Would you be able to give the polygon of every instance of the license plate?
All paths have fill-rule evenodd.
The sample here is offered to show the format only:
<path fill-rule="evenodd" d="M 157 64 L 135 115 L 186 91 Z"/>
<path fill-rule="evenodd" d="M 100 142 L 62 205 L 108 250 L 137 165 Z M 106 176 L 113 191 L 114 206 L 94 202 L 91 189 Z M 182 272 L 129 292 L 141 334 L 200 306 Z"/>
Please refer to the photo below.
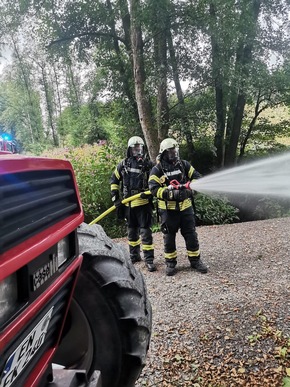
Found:
<path fill-rule="evenodd" d="M 37 289 L 47 281 L 54 274 L 58 271 L 58 262 L 56 254 L 54 254 L 52 258 L 46 263 L 36 271 L 33 274 L 32 278 L 32 282 L 33 292 Z"/>
<path fill-rule="evenodd" d="M 0 383 L 0 387 L 9 387 L 16 379 L 19 375 L 36 353 L 39 349 L 43 343 L 46 335 L 50 320 L 52 315 L 53 307 L 52 307 L 39 322 L 27 336 L 10 356 L 6 362 L 1 378 Z"/>

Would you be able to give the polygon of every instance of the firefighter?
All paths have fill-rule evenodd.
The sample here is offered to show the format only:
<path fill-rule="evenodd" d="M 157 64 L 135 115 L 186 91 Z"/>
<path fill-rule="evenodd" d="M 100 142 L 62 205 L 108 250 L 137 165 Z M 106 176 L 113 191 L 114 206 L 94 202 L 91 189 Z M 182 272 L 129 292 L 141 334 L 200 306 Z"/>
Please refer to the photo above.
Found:
<path fill-rule="evenodd" d="M 201 175 L 192 167 L 188 161 L 179 159 L 179 148 L 177 142 L 171 138 L 167 138 L 161 142 L 160 147 L 157 164 L 152 168 L 149 179 L 149 188 L 153 196 L 157 197 L 158 201 L 158 212 L 160 219 L 164 242 L 164 254 L 166 266 L 166 275 L 171 276 L 176 273 L 177 256 L 176 245 L 176 233 L 180 230 L 186 245 L 187 253 L 191 268 L 201 273 L 207 273 L 208 269 L 201 259 L 200 254 L 198 237 L 196 232 L 194 211 L 192 205 L 193 195 L 193 191 L 182 186 L 175 190 L 170 183 L 174 179 L 181 185 L 201 177 Z"/>
<path fill-rule="evenodd" d="M 113 173 L 110 179 L 112 200 L 119 213 L 124 207 L 125 213 L 125 218 L 127 222 L 127 232 L 131 262 L 135 263 L 141 260 L 140 251 L 141 239 L 145 264 L 149 272 L 157 271 L 154 262 L 154 247 L 151 227 L 152 225 L 152 216 L 153 208 L 152 201 L 152 196 L 144 194 L 139 198 L 132 201 L 123 206 L 121 202 L 123 199 L 148 190 L 148 182 L 149 174 L 153 164 L 145 155 L 145 148 L 143 139 L 137 136 L 133 136 L 128 140 L 127 157 L 118 164 Z"/>

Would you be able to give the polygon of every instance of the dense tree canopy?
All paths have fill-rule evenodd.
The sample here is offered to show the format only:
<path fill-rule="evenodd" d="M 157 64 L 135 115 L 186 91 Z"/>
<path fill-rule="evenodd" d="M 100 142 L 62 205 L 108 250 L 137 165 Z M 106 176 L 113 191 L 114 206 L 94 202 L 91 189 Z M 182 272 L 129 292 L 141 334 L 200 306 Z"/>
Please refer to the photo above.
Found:
<path fill-rule="evenodd" d="M 251 141 L 260 137 L 262 143 L 272 130 L 273 136 L 289 135 L 290 128 L 284 116 L 277 122 L 261 120 L 262 112 L 278 106 L 289 106 L 290 75 L 289 66 L 289 18 L 290 6 L 288 0 L 242 0 L 238 2 L 226 0 L 197 1 L 155 0 L 99 0 L 93 1 L 55 0 L 1 0 L 0 45 L 12 53 L 12 62 L 4 68 L 1 77 L 0 108 L 0 124 L 4 131 L 14 134 L 26 150 L 34 151 L 49 146 L 81 145 L 106 140 L 121 147 L 132 133 L 144 135 L 151 159 L 157 156 L 159 142 L 167 136 L 175 136 L 181 144 L 185 144 L 186 157 L 193 160 L 198 144 L 204 142 L 213 151 L 215 166 L 231 165 L 244 156 Z"/>

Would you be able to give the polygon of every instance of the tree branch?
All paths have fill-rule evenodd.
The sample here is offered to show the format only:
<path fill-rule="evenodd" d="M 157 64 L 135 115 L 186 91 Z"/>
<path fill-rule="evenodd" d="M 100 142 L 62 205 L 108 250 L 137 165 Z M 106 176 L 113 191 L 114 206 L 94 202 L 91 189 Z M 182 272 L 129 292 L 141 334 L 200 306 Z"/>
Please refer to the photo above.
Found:
<path fill-rule="evenodd" d="M 118 40 L 124 44 L 126 43 L 124 39 L 115 35 L 109 33 L 99 32 L 86 32 L 82 33 L 61 38 L 50 42 L 47 48 L 49 48 L 56 44 L 67 41 L 71 41 L 77 38 L 85 36 L 89 36 L 100 37 L 100 36 L 114 38 Z"/>

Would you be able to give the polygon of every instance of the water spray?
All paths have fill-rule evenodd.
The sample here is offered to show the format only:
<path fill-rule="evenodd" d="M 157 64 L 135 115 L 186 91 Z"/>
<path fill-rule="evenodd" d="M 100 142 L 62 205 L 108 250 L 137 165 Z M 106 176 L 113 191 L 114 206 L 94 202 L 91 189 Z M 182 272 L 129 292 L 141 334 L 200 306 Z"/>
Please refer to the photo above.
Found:
<path fill-rule="evenodd" d="M 241 166 L 235 167 L 208 175 L 190 183 L 190 188 L 195 191 L 208 194 L 210 195 L 216 193 L 241 194 L 256 195 L 290 198 L 290 151 L 289 153 L 261 160 Z"/>

